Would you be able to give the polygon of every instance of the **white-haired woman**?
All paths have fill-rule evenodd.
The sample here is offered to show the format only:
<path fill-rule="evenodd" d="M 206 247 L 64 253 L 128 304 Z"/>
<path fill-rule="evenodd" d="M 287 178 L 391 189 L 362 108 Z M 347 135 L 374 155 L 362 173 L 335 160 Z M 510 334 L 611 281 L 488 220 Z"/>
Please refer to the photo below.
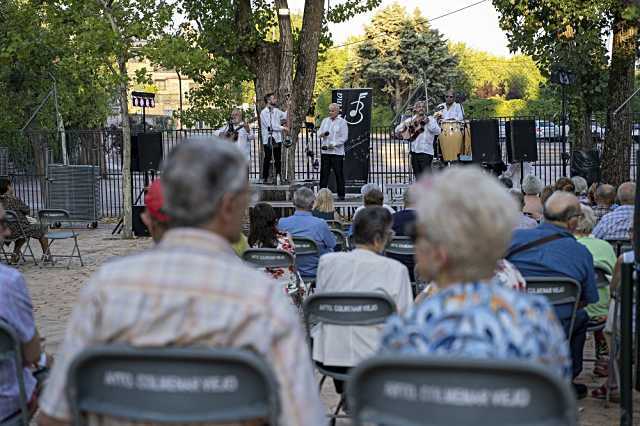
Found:
<path fill-rule="evenodd" d="M 418 184 L 416 251 L 416 261 L 420 275 L 437 284 L 440 292 L 418 304 L 406 317 L 394 316 L 388 321 L 380 349 L 385 353 L 421 354 L 445 357 L 507 359 L 529 360 L 544 365 L 560 376 L 569 378 L 571 374 L 571 362 L 564 332 L 548 302 L 542 297 L 526 295 L 504 287 L 493 280 L 496 264 L 506 251 L 517 216 L 517 208 L 514 200 L 495 179 L 472 167 L 449 169 L 437 175 L 424 177 Z"/>
<path fill-rule="evenodd" d="M 524 195 L 524 205 L 522 212 L 530 216 L 538 222 L 542 218 L 543 206 L 540 195 L 544 187 L 542 182 L 536 175 L 529 175 L 524 178 L 522 186 L 522 191 Z"/>

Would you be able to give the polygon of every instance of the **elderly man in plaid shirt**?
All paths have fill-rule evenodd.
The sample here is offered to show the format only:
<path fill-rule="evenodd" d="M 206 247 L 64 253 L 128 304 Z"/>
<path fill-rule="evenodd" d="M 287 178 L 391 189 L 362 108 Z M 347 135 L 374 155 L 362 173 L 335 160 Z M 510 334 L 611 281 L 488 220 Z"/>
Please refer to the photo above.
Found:
<path fill-rule="evenodd" d="M 614 206 L 616 195 L 616 190 L 614 186 L 609 184 L 600 184 L 596 189 L 595 194 L 595 198 L 596 206 L 593 207 L 593 210 L 596 217 L 596 222 L 600 221 L 604 215 L 608 214 L 614 210 Z"/>
<path fill-rule="evenodd" d="M 632 182 L 625 182 L 618 187 L 617 196 L 620 206 L 611 212 L 604 215 L 592 232 L 593 237 L 605 240 L 626 240 L 630 238 L 630 230 L 633 223 L 634 205 L 636 188 L 636 184 Z"/>
<path fill-rule="evenodd" d="M 82 291 L 67 328 L 65 339 L 40 403 L 41 412 L 40 425 L 69 424 L 70 414 L 64 391 L 70 362 L 84 349 L 97 344 L 124 344 L 141 347 L 190 346 L 245 348 L 263 356 L 271 366 L 278 381 L 283 425 L 326 425 L 326 418 L 314 378 L 310 357 L 300 320 L 276 282 L 245 264 L 234 254 L 231 244 L 240 238 L 242 220 L 250 198 L 245 157 L 239 149 L 231 144 L 206 141 L 191 141 L 175 148 L 164 165 L 162 178 L 165 201 L 163 209 L 171 221 L 171 227 L 154 249 L 106 264 L 92 278 Z M 121 420 L 101 418 L 103 424 L 122 424 Z"/>

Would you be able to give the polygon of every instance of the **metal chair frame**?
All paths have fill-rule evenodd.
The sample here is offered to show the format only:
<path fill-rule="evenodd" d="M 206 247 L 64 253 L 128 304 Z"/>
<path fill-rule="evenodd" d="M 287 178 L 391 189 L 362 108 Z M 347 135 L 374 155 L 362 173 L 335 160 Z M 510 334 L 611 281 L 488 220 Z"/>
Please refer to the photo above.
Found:
<path fill-rule="evenodd" d="M 395 236 L 388 242 L 384 253 L 386 257 L 391 257 L 387 255 L 391 253 L 393 259 L 400 261 L 399 257 L 404 257 L 402 256 L 410 257 L 414 261 L 415 251 L 415 245 L 411 238 L 407 236 Z M 412 274 L 414 279 L 411 282 L 414 298 L 419 294 L 419 290 L 416 277 L 415 276 L 415 260 L 414 263 L 414 270 L 409 272 L 410 277 Z"/>
<path fill-rule="evenodd" d="M 18 215 L 14 210 L 5 210 L 5 220 L 9 223 L 16 224 L 19 230 L 19 235 L 12 235 L 6 238 L 5 237 L 5 242 L 15 242 L 20 239 L 24 239 L 25 241 L 24 247 L 20 250 L 18 262 L 26 263 L 26 257 L 30 257 L 34 261 L 35 265 L 39 265 L 37 259 L 31 247 L 30 242 L 31 238 L 27 234 L 19 220 Z M 9 255 L 6 251 L 3 243 L 0 247 L 5 260 L 9 263 Z"/>
<path fill-rule="evenodd" d="M 17 377 L 19 394 L 19 404 L 20 410 L 18 414 L 0 422 L 0 426 L 28 426 L 31 416 L 28 407 L 28 399 L 26 394 L 26 390 L 23 373 L 24 368 L 23 363 L 22 347 L 17 335 L 12 327 L 4 321 L 0 320 L 0 361 L 6 362 L 13 360 L 15 367 L 15 372 Z"/>
<path fill-rule="evenodd" d="M 303 306 L 303 319 L 310 347 L 312 346 L 311 331 L 311 322 L 343 326 L 366 326 L 384 323 L 388 317 L 396 312 L 395 302 L 386 294 L 378 292 L 328 292 L 313 295 L 306 299 Z M 352 312 L 335 312 L 334 306 L 370 305 L 373 303 L 386 305 L 385 309 L 378 309 L 374 312 L 366 311 L 360 311 L 362 318 L 354 316 Z M 315 367 L 322 376 L 319 387 L 320 391 L 327 377 L 344 381 L 349 381 L 350 374 L 343 374 L 328 370 L 311 359 Z M 338 414 L 344 403 L 345 394 L 343 394 L 333 414 L 329 414 L 334 425 L 337 418 L 349 418 Z"/>
<path fill-rule="evenodd" d="M 275 376 L 265 361 L 256 354 L 244 350 L 225 348 L 134 348 L 122 345 L 106 345 L 87 349 L 74 359 L 68 371 L 66 393 L 74 425 L 81 426 L 87 424 L 86 413 L 122 418 L 136 422 L 159 423 L 223 423 L 265 418 L 272 424 L 277 424 L 280 411 L 278 386 Z"/>
<path fill-rule="evenodd" d="M 48 247 L 42 257 L 42 263 L 48 257 L 55 267 L 55 258 L 64 258 L 68 259 L 66 269 L 70 269 L 71 261 L 75 258 L 79 259 L 81 266 L 84 266 L 77 239 L 78 235 L 75 231 L 51 231 L 47 230 L 45 236 L 48 240 Z M 72 220 L 68 211 L 60 209 L 43 209 L 37 212 L 42 225 L 48 228 L 57 223 L 64 224 L 72 224 Z M 74 246 L 70 255 L 65 255 L 53 254 L 51 249 L 55 242 L 63 239 L 73 239 Z"/>
<path fill-rule="evenodd" d="M 541 426 L 552 425 L 577 426 L 577 411 L 575 397 L 569 383 L 556 376 L 543 366 L 534 364 L 529 361 L 465 359 L 429 357 L 425 356 L 387 355 L 373 357 L 364 361 L 351 371 L 347 392 L 352 412 L 352 421 L 355 426 L 372 423 L 399 426 L 446 426 L 450 425 L 467 426 L 482 424 L 500 426 L 513 425 Z M 464 395 L 475 395 L 479 398 L 470 397 L 466 400 Z"/>
<path fill-rule="evenodd" d="M 566 277 L 557 276 L 553 277 L 525 277 L 527 288 L 527 293 L 545 296 L 550 303 L 555 306 L 571 303 L 573 304 L 572 313 L 570 323 L 569 333 L 567 337 L 567 341 L 571 340 L 574 325 L 582 290 L 580 283 L 573 279 Z M 561 292 L 554 291 L 552 287 L 557 288 L 562 285 L 563 291 Z M 574 290 L 569 290 L 570 286 Z"/>
<path fill-rule="evenodd" d="M 315 255 L 320 256 L 320 251 L 318 245 L 315 240 L 307 237 L 302 237 L 292 236 L 292 240 L 296 251 L 296 260 L 302 257 L 306 256 Z M 315 282 L 316 278 L 315 276 L 311 277 L 307 277 L 300 275 L 305 285 L 307 292 L 306 294 L 310 294 L 309 291 L 310 287 L 312 287 Z M 297 269 L 297 263 L 296 266 Z"/>
<path fill-rule="evenodd" d="M 346 236 L 342 230 L 338 229 L 331 228 L 330 230 L 334 235 L 336 238 L 336 245 L 340 245 L 342 251 L 344 252 L 349 251 L 349 247 Z"/>

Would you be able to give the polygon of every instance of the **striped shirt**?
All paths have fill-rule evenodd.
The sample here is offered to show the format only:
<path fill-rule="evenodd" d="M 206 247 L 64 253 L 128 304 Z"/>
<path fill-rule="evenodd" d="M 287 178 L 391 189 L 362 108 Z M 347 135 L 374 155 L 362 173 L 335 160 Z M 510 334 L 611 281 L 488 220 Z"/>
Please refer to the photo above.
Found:
<path fill-rule="evenodd" d="M 213 233 L 196 229 L 179 228 L 170 230 L 156 248 L 106 264 L 92 278 L 81 294 L 66 330 L 66 335 L 40 403 L 40 410 L 53 418 L 68 419 L 70 415 L 64 392 L 66 374 L 71 361 L 80 352 L 93 344 L 122 343 L 138 347 L 199 346 L 244 348 L 262 355 L 270 365 L 278 381 L 282 419 L 280 425 L 326 425 L 325 412 L 319 396 L 303 331 L 299 318 L 284 295 L 280 285 L 263 274 L 245 265 L 235 254 L 227 241 Z M 106 424 L 114 424 L 113 418 Z"/>

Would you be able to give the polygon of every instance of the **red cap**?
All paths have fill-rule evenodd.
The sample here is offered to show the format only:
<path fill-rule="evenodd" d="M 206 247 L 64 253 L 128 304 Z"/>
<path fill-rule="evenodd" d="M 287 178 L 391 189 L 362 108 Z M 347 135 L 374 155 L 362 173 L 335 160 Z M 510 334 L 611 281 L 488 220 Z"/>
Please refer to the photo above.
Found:
<path fill-rule="evenodd" d="M 170 219 L 166 214 L 161 211 L 163 204 L 163 200 L 162 187 L 160 179 L 155 179 L 148 187 L 144 199 L 147 210 L 152 217 L 156 220 L 160 222 L 168 222 Z"/>

